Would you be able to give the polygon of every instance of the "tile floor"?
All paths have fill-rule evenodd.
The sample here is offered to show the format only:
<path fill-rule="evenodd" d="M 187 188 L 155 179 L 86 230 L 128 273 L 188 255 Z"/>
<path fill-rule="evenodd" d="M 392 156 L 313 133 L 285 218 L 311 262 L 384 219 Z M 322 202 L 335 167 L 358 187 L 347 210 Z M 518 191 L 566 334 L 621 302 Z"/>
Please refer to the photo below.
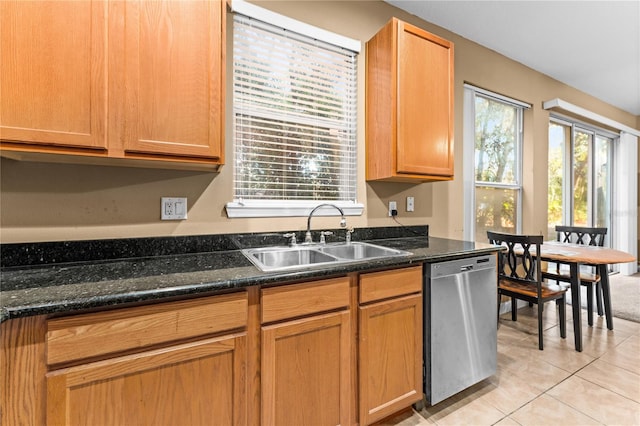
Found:
<path fill-rule="evenodd" d="M 640 425 L 640 324 L 614 317 L 614 331 L 607 331 L 604 318 L 594 315 L 594 327 L 587 326 L 586 312 L 583 308 L 583 353 L 575 352 L 570 306 L 567 307 L 567 339 L 560 338 L 556 312 L 550 303 L 545 311 L 544 351 L 538 351 L 536 308 L 520 308 L 517 322 L 511 322 L 509 312 L 501 318 L 498 333 L 498 370 L 495 375 L 432 407 L 427 407 L 418 412 L 414 411 L 406 412 L 382 424 L 398 426 L 434 425 Z"/>

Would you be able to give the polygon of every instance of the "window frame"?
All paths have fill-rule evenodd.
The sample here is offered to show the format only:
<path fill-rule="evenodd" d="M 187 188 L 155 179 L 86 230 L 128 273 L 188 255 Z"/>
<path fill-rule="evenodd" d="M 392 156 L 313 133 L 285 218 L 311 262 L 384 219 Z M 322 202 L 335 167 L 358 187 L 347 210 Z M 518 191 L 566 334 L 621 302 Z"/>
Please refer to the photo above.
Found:
<path fill-rule="evenodd" d="M 356 152 L 354 167 L 355 171 L 354 188 L 354 200 L 295 200 L 273 199 L 245 199 L 235 198 L 225 205 L 228 218 L 286 217 L 292 217 L 307 216 L 311 210 L 319 204 L 330 203 L 340 207 L 348 216 L 362 215 L 364 208 L 363 204 L 357 202 L 358 176 L 358 157 Z M 260 21 L 312 38 L 352 51 L 358 54 L 361 50 L 361 42 L 293 19 L 270 11 L 241 0 L 233 0 L 231 6 L 233 12 Z M 322 209 L 317 212 L 319 216 L 332 216 L 338 213 L 332 209 Z M 235 134 L 233 138 L 234 154 L 235 157 Z M 357 149 L 357 132 L 354 149 Z M 233 190 L 235 194 L 235 183 Z"/>
<path fill-rule="evenodd" d="M 516 233 L 522 233 L 523 201 L 523 172 L 524 126 L 524 111 L 531 108 L 530 104 L 465 83 L 464 87 L 463 124 L 463 144 L 464 148 L 463 161 L 463 169 L 464 215 L 463 239 L 469 241 L 476 241 L 476 187 L 483 187 L 499 189 L 508 189 L 517 191 L 517 198 L 515 219 L 516 223 Z M 476 153 L 475 142 L 476 96 L 498 102 L 517 108 L 516 117 L 517 134 L 514 172 L 516 183 L 512 184 L 495 182 L 476 181 L 475 158 Z"/>

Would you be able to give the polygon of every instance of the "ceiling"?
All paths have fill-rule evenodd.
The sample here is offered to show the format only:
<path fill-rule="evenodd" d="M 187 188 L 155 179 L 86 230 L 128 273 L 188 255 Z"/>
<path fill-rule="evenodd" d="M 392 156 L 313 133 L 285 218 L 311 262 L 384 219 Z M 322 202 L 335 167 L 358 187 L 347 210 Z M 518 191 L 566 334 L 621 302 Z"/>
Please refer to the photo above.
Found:
<path fill-rule="evenodd" d="M 516 1 L 512 0 L 486 1 L 385 0 L 386 2 L 475 42 L 634 115 L 640 115 L 640 0 L 612 1 Z"/>

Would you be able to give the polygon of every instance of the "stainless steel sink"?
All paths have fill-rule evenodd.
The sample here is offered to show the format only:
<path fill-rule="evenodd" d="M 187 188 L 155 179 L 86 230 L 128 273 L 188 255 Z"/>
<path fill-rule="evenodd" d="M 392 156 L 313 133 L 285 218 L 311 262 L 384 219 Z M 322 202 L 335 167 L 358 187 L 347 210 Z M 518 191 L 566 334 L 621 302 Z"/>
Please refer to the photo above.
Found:
<path fill-rule="evenodd" d="M 403 255 L 409 253 L 367 243 L 355 242 L 350 244 L 329 245 L 319 248 L 323 253 L 327 253 L 342 259 L 354 260 L 369 259 L 382 257 Z"/>
<path fill-rule="evenodd" d="M 293 267 L 302 267 L 310 265 L 326 263 L 336 261 L 335 257 L 307 247 L 280 247 L 278 248 L 269 248 L 251 249 L 243 253 L 257 266 L 263 270 L 274 270 L 289 269 Z"/>
<path fill-rule="evenodd" d="M 267 247 L 241 250 L 242 252 L 255 266 L 264 271 L 282 271 L 350 262 L 379 258 L 410 255 L 411 253 L 405 251 L 388 248 L 368 243 L 355 242 L 321 245 L 305 245 L 289 247 Z"/>

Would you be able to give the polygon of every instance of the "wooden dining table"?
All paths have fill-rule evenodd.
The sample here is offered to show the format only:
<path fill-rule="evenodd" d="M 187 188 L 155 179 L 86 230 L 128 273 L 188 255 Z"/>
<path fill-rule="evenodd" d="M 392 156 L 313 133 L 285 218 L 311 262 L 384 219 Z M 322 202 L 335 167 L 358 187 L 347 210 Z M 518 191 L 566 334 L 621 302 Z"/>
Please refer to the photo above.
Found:
<path fill-rule="evenodd" d="M 556 241 L 548 241 L 541 245 L 540 257 L 544 261 L 567 264 L 570 270 L 568 282 L 570 282 L 574 330 L 575 347 L 576 351 L 582 352 L 582 334 L 580 276 L 580 265 L 586 265 L 595 266 L 600 277 L 603 295 L 604 308 L 607 328 L 613 331 L 613 327 L 608 272 L 608 265 L 620 263 L 634 262 L 637 258 L 626 252 L 605 247 L 563 243 Z M 542 275 L 550 279 L 556 279 L 557 275 L 549 273 Z"/>

